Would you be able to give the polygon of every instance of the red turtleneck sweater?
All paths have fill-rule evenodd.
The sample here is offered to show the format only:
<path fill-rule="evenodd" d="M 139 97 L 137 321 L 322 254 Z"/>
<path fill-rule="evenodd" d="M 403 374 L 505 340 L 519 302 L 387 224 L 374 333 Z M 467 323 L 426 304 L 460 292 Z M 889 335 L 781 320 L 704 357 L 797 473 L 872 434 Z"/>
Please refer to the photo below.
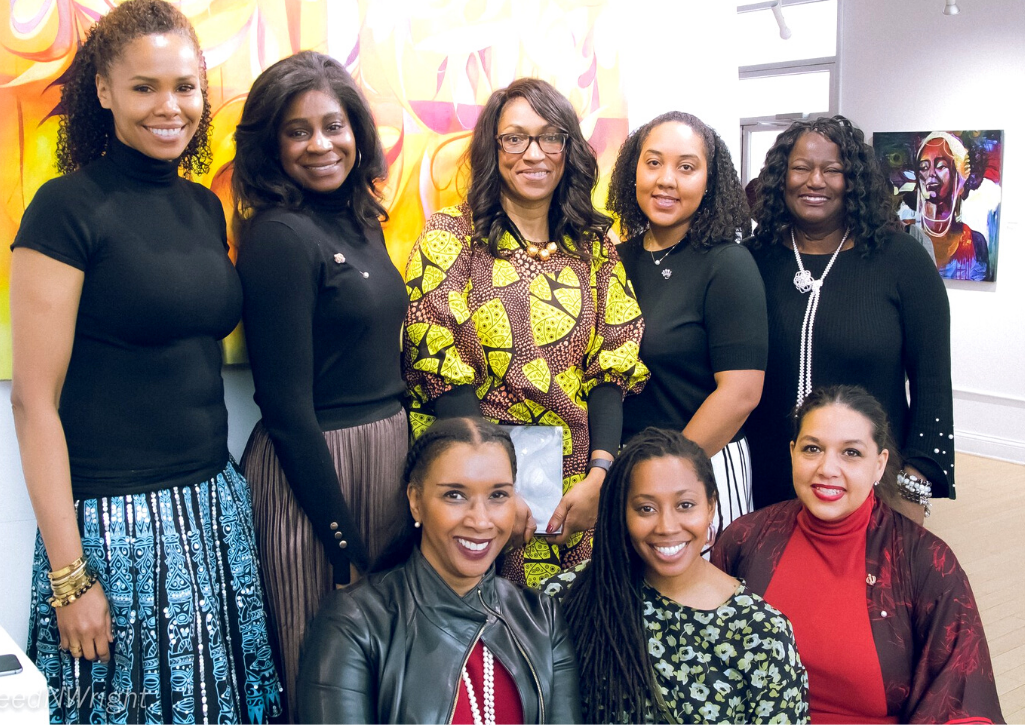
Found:
<path fill-rule="evenodd" d="M 797 524 L 763 598 L 784 613 L 792 623 L 798 650 L 809 675 L 810 714 L 812 723 L 889 723 L 898 721 L 888 716 L 884 684 L 867 608 L 866 533 L 875 500 L 871 493 L 862 506 L 845 519 L 833 522 L 821 521 L 802 508 L 797 518 Z"/>

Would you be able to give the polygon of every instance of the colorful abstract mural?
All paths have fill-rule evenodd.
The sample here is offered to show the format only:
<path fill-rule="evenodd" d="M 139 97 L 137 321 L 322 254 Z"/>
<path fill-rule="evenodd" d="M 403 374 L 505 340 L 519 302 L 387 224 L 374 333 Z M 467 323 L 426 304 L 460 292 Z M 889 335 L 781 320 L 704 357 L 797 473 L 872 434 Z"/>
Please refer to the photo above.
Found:
<path fill-rule="evenodd" d="M 195 25 L 206 57 L 213 110 L 213 168 L 201 181 L 216 192 L 230 215 L 230 177 L 234 152 L 232 136 L 252 80 L 268 65 L 299 50 L 312 49 L 331 54 L 345 64 L 365 92 L 373 108 L 388 158 L 389 174 L 384 190 L 390 220 L 384 228 L 392 260 L 401 268 L 428 214 L 463 198 L 466 172 L 461 160 L 474 122 L 490 92 L 523 75 L 545 78 L 566 94 L 578 112 L 584 134 L 596 149 L 604 174 L 595 200 L 603 200 L 615 154 L 627 133 L 626 106 L 621 91 L 609 0 L 231 0 L 180 0 L 177 4 Z M 10 246 L 25 208 L 38 188 L 53 175 L 61 80 L 92 23 L 119 3 L 114 0 L 0 0 L 0 193 L 0 378 L 10 378 L 11 361 L 8 289 Z M 230 363 L 244 361 L 244 343 L 238 330 L 225 341 L 225 360 Z"/>
<path fill-rule="evenodd" d="M 997 130 L 973 131 L 876 132 L 872 139 L 877 158 L 892 188 L 896 211 L 909 232 L 920 241 L 933 258 L 942 277 L 946 279 L 985 282 L 995 281 L 999 249 L 1003 132 Z"/>

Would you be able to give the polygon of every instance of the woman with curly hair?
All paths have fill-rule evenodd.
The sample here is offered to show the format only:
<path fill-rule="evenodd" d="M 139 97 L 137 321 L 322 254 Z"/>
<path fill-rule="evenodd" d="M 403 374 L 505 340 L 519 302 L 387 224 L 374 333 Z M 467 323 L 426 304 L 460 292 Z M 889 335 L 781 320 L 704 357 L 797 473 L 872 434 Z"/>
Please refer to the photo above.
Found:
<path fill-rule="evenodd" d="M 255 519 L 270 602 L 278 633 L 292 718 L 298 716 L 292 695 L 305 631 L 332 585 L 346 583 L 380 553 L 383 533 L 401 513 L 403 504 L 397 488 L 408 444 L 408 425 L 401 403 L 405 393 L 398 340 L 408 301 L 401 276 L 389 258 L 379 220 L 386 216 L 375 184 L 386 175 L 386 165 L 370 108 L 351 77 L 336 59 L 306 50 L 269 66 L 253 83 L 235 134 L 236 154 L 232 180 L 241 227 L 238 267 L 244 293 L 243 318 L 257 401 L 264 416 L 253 431 L 241 464 L 253 490 Z"/>
<path fill-rule="evenodd" d="M 703 449 L 676 430 L 646 428 L 628 442 L 610 471 L 601 494 L 593 560 L 546 582 L 542 591 L 560 599 L 578 654 L 584 723 L 807 723 L 807 680 L 789 620 L 740 581 L 720 571 L 701 556 L 717 504 L 717 488 L 711 464 Z"/>
<path fill-rule="evenodd" d="M 38 523 L 32 587 L 28 651 L 49 681 L 51 720 L 58 722 L 262 721 L 280 713 L 280 688 L 268 636 L 248 485 L 229 456 L 219 340 L 232 331 L 241 315 L 242 289 L 229 257 L 221 202 L 210 191 L 178 175 L 204 173 L 209 165 L 207 84 L 203 56 L 194 30 L 179 9 L 159 0 L 129 0 L 96 22 L 79 50 L 63 88 L 57 168 L 64 175 L 43 185 L 27 209 L 13 245 L 11 288 L 13 343 L 13 404 L 25 478 Z"/>
<path fill-rule="evenodd" d="M 415 246 L 405 273 L 410 306 L 405 328 L 405 377 L 412 396 L 411 425 L 417 436 L 436 418 L 478 414 L 501 423 L 558 426 L 563 430 L 563 497 L 545 531 L 551 536 L 534 538 L 506 558 L 505 574 L 533 586 L 565 566 L 588 559 L 600 485 L 621 439 L 623 394 L 638 391 L 649 374 L 637 355 L 643 326 L 641 313 L 614 246 L 605 234 L 611 221 L 593 208 L 591 196 L 599 174 L 595 155 L 580 131 L 578 119 L 569 101 L 545 81 L 525 77 L 492 94 L 476 122 L 469 149 L 470 177 L 467 202 L 432 215 Z"/>
<path fill-rule="evenodd" d="M 617 249 L 634 287 L 647 324 L 640 352 L 652 375 L 644 390 L 624 403 L 624 440 L 649 426 L 681 430 L 711 457 L 716 476 L 719 504 L 708 543 L 733 520 L 752 509 L 750 456 L 742 425 L 761 396 L 767 345 L 766 309 L 760 276 L 748 250 L 736 242 L 751 231 L 743 191 L 727 147 L 715 131 L 692 115 L 675 111 L 660 115 L 631 134 L 619 152 L 610 183 L 608 207 L 618 215 L 627 240 Z"/>
<path fill-rule="evenodd" d="M 791 413 L 815 386 L 859 384 L 879 400 L 892 424 L 895 439 L 906 465 L 901 477 L 902 512 L 922 522 L 927 512 L 929 496 L 954 497 L 954 469 L 949 305 L 944 286 L 931 259 L 919 243 L 898 229 L 885 180 L 861 131 L 842 116 L 797 122 L 779 136 L 766 158 L 754 213 L 757 228 L 749 244 L 765 284 L 769 318 L 769 352 L 763 397 L 747 424 L 754 466 L 755 502 L 758 508 L 794 497 L 787 439 Z"/>

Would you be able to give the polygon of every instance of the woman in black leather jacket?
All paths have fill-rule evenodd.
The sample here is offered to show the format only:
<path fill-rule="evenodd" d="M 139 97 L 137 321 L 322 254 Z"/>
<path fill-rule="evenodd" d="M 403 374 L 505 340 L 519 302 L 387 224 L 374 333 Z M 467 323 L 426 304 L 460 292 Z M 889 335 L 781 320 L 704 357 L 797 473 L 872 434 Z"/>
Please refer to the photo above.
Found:
<path fill-rule="evenodd" d="M 352 587 L 334 593 L 319 612 L 307 636 L 298 685 L 298 709 L 302 722 L 390 723 L 415 722 L 458 723 L 573 723 L 581 721 L 575 657 L 567 628 L 553 600 L 494 576 L 494 561 L 508 541 L 515 524 L 515 454 L 508 434 L 484 419 L 455 418 L 438 421 L 419 438 L 408 455 L 404 478 L 411 511 L 405 526 L 372 575 Z"/>

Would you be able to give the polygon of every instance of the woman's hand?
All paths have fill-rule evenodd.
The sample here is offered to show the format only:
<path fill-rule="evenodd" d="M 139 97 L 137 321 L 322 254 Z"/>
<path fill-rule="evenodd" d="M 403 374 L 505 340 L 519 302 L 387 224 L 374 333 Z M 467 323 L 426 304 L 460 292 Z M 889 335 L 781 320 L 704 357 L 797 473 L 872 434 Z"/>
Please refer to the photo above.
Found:
<path fill-rule="evenodd" d="M 508 544 L 511 547 L 522 546 L 531 540 L 534 536 L 537 528 L 537 524 L 527 502 L 518 493 L 515 497 L 516 516 L 514 526 Z"/>
<path fill-rule="evenodd" d="M 101 584 L 97 582 L 77 600 L 65 606 L 56 608 L 57 621 L 60 634 L 60 647 L 69 651 L 75 657 L 84 657 L 88 660 L 106 663 L 110 658 L 110 645 L 113 641 L 111 621 L 107 600 Z"/>
<path fill-rule="evenodd" d="M 565 544 L 573 534 L 593 528 L 597 518 L 599 496 L 606 473 L 603 469 L 596 467 L 591 469 L 585 478 L 574 485 L 562 498 L 547 527 L 547 532 L 562 530 L 559 535 L 551 539 L 552 544 Z"/>

